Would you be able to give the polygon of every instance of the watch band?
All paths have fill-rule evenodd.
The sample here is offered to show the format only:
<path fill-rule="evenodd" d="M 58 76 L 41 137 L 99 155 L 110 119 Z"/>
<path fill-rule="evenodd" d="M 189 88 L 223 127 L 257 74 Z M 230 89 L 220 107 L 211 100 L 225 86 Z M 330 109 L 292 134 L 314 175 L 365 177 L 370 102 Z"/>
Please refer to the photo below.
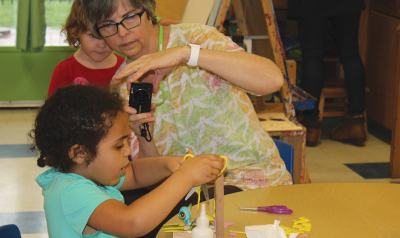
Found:
<path fill-rule="evenodd" d="M 199 58 L 200 48 L 201 48 L 200 45 L 194 44 L 187 44 L 191 47 L 191 51 L 189 61 L 187 63 L 188 66 L 197 66 L 198 58 Z"/>

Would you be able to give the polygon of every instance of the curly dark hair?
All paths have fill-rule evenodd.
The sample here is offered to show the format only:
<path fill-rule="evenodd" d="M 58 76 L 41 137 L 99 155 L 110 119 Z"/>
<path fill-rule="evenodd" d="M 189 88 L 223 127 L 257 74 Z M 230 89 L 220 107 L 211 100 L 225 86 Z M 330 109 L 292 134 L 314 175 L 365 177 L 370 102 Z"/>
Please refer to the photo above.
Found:
<path fill-rule="evenodd" d="M 28 135 L 34 140 L 33 148 L 39 152 L 38 165 L 40 167 L 49 166 L 54 168 L 58 168 L 62 172 L 68 172 L 75 164 L 68 154 L 68 150 L 74 145 L 80 145 L 85 156 L 87 166 L 97 156 L 97 146 L 101 140 L 105 137 L 112 126 L 119 112 L 124 112 L 122 100 L 118 94 L 105 91 L 96 87 L 87 85 L 71 85 L 66 87 L 60 88 L 51 97 L 46 100 L 44 105 L 40 109 L 36 117 L 34 128 Z"/>

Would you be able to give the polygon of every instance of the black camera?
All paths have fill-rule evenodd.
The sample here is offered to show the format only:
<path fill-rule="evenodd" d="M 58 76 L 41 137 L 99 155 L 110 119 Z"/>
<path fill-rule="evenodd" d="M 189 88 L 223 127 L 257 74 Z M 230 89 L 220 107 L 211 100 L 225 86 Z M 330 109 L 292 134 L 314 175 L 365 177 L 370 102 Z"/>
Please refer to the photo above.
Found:
<path fill-rule="evenodd" d="M 153 85 L 150 83 L 131 83 L 131 87 L 129 101 L 129 106 L 134 108 L 136 109 L 138 114 L 141 113 L 150 112 L 151 108 L 151 101 L 152 97 Z"/>

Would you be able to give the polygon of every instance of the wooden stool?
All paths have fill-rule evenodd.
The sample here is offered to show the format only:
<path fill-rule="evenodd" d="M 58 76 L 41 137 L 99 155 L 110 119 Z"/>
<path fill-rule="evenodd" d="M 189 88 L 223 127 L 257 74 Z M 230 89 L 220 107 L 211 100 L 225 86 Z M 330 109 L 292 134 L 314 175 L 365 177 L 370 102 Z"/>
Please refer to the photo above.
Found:
<path fill-rule="evenodd" d="M 319 116 L 321 122 L 323 118 L 324 117 L 342 117 L 347 114 L 348 110 L 348 97 L 346 88 L 343 86 L 328 85 L 322 89 L 319 106 L 319 112 L 320 110 Z M 337 101 L 333 102 L 325 102 L 326 99 L 338 99 Z"/>
<path fill-rule="evenodd" d="M 319 106 L 319 119 L 322 123 L 323 117 L 342 117 L 348 114 L 348 97 L 347 90 L 343 81 L 338 83 L 325 85 L 323 89 L 322 89 Z M 364 111 L 365 122 L 364 125 L 365 131 L 368 139 L 367 119 L 366 115 L 366 111 Z M 338 101 L 330 102 L 325 102 L 326 99 L 338 99 Z M 366 92 L 370 92 L 368 88 L 366 88 Z"/>

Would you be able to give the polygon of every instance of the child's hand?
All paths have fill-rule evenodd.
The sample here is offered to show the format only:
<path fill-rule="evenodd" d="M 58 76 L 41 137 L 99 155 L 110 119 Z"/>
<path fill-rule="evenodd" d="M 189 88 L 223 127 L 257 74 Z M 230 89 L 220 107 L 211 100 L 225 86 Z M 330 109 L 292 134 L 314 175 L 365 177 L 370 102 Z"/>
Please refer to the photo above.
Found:
<path fill-rule="evenodd" d="M 175 173 L 180 167 L 183 163 L 183 157 L 174 157 L 170 159 L 169 160 L 167 166 L 167 167 L 171 173 Z M 187 154 L 192 154 L 193 156 L 193 151 L 191 149 L 187 148 L 188 149 Z"/>
<path fill-rule="evenodd" d="M 217 178 L 221 170 L 224 166 L 224 159 L 219 156 L 215 155 L 207 154 L 209 155 L 203 155 L 197 156 L 193 158 L 192 157 L 188 157 L 178 170 L 176 173 L 181 172 L 185 178 L 184 179 L 192 182 L 192 186 L 198 186 L 204 184 L 213 180 Z"/>
<path fill-rule="evenodd" d="M 170 172 L 173 173 L 174 173 L 179 169 L 183 162 L 183 158 L 179 156 L 178 157 L 174 157 L 170 159 L 168 159 L 167 167 Z"/>

